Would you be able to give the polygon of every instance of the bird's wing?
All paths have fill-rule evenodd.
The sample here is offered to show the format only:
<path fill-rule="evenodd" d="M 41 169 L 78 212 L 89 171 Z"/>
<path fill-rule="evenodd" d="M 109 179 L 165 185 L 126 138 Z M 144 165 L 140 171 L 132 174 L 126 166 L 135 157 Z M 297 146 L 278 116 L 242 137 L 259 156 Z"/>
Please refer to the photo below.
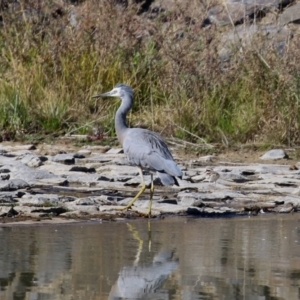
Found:
<path fill-rule="evenodd" d="M 175 163 L 166 143 L 159 135 L 153 132 L 147 130 L 134 128 L 126 134 L 126 136 L 123 141 L 123 146 L 124 152 L 130 162 L 143 168 L 148 168 L 157 171 L 165 172 L 173 176 L 181 176 L 181 171 Z"/>

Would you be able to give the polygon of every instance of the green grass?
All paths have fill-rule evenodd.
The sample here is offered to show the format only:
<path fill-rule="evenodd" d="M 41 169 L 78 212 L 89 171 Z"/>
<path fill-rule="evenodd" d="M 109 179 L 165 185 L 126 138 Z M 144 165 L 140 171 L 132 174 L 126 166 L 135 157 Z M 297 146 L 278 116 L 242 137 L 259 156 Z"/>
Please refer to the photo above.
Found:
<path fill-rule="evenodd" d="M 300 75 L 297 65 L 300 50 L 292 44 L 283 59 L 271 50 L 262 58 L 257 46 L 235 54 L 230 65 L 226 70 L 222 69 L 216 48 L 221 32 L 217 29 L 201 30 L 199 26 L 185 25 L 177 17 L 168 23 L 165 19 L 174 17 L 169 12 L 152 21 L 136 14 L 137 8 L 130 6 L 127 10 L 94 0 L 89 0 L 75 8 L 83 14 L 78 28 L 64 25 L 68 23 L 67 4 L 63 17 L 53 18 L 49 12 L 47 22 L 37 16 L 38 20 L 25 19 L 4 11 L 5 24 L 0 28 L 0 134 L 3 138 L 21 139 L 25 136 L 39 136 L 45 134 L 62 134 L 70 132 L 78 134 L 90 133 L 95 125 L 108 136 L 114 136 L 114 114 L 119 104 L 119 100 L 91 99 L 94 94 L 110 90 L 116 83 L 123 82 L 135 88 L 135 103 L 128 120 L 131 125 L 139 125 L 161 132 L 165 135 L 200 143 L 202 138 L 209 143 L 223 143 L 226 147 L 241 143 L 281 144 L 292 145 L 299 143 L 300 107 Z M 198 11 L 192 17 L 202 20 L 205 12 Z M 43 1 L 43 9 L 51 7 L 51 1 Z M 183 38 L 174 37 L 179 32 L 185 33 Z M 208 38 L 214 42 L 208 43 Z"/>

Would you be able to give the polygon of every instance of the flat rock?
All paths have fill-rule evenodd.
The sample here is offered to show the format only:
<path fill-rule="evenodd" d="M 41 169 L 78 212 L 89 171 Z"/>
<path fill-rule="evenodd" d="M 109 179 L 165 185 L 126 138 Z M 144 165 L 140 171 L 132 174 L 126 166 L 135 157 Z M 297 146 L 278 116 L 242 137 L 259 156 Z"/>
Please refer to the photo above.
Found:
<path fill-rule="evenodd" d="M 272 149 L 274 150 L 270 150 L 264 154 L 264 155 L 260 157 L 260 159 L 265 160 L 274 160 L 288 158 L 288 156 L 284 150 L 280 149 Z"/>
<path fill-rule="evenodd" d="M 83 147 L 83 150 L 89 150 L 93 152 L 97 151 L 99 153 L 105 153 L 110 149 L 112 148 L 109 146 L 93 145 L 87 145 Z"/>
<path fill-rule="evenodd" d="M 286 8 L 280 16 L 279 15 L 278 22 L 279 26 L 283 26 L 289 23 L 290 23 L 294 22 L 299 23 L 300 19 L 300 4 L 299 2 L 295 4 Z"/>
<path fill-rule="evenodd" d="M 5 182 L 0 182 L 0 191 L 15 191 L 21 189 L 23 189 L 29 187 L 29 184 L 25 181 L 21 179 L 11 179 L 13 180 L 3 181 Z"/>
<path fill-rule="evenodd" d="M 34 186 L 42 185 L 59 186 L 69 186 L 69 181 L 62 177 L 56 176 L 58 177 L 50 178 L 45 178 L 37 180 L 35 184 L 32 185 Z"/>
<path fill-rule="evenodd" d="M 66 180 L 71 184 L 76 184 L 83 185 L 87 183 L 97 183 L 99 176 L 98 174 L 89 174 L 78 172 L 71 174 L 66 176 Z"/>
<path fill-rule="evenodd" d="M 42 165 L 42 160 L 37 156 L 33 154 L 26 154 L 21 160 L 21 162 L 29 167 L 34 168 L 36 168 Z"/>
<path fill-rule="evenodd" d="M 23 196 L 19 202 L 23 205 L 42 206 L 48 206 L 46 207 L 56 206 L 60 204 L 61 204 L 59 195 L 53 194 L 39 194 L 33 195 L 27 194 Z"/>
<path fill-rule="evenodd" d="M 75 159 L 73 154 L 56 154 L 53 158 L 52 156 L 52 161 L 55 162 L 64 164 L 68 165 L 75 164 Z"/>
<path fill-rule="evenodd" d="M 36 148 L 37 147 L 33 144 L 16 145 L 7 145 L 4 143 L 3 142 L 0 146 L 0 150 L 5 150 L 7 152 L 13 151 L 26 150 L 35 150 Z"/>
<path fill-rule="evenodd" d="M 87 163 L 106 163 L 111 161 L 115 158 L 114 154 L 113 156 L 109 155 L 102 154 L 104 155 L 95 155 L 88 158 L 86 160 Z"/>
<path fill-rule="evenodd" d="M 81 149 L 76 153 L 82 154 L 86 156 L 87 156 L 91 155 L 92 151 L 88 149 Z"/>

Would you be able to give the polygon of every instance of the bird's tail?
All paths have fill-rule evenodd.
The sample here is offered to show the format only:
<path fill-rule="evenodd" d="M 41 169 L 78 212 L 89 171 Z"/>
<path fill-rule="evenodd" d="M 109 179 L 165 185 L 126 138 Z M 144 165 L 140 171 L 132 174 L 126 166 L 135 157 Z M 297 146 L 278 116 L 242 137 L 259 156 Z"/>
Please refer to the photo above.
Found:
<path fill-rule="evenodd" d="M 175 185 L 179 186 L 179 184 L 176 178 L 176 177 L 170 175 L 166 173 L 158 172 L 157 173 L 163 185 L 168 186 L 168 185 L 172 185 L 176 184 Z"/>

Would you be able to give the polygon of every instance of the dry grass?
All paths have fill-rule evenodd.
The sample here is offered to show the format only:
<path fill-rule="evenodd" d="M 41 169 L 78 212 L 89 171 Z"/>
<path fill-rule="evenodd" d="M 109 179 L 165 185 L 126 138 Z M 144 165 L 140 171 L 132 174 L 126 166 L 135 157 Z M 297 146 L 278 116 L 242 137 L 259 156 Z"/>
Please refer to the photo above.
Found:
<path fill-rule="evenodd" d="M 112 1 L 87 0 L 75 8 L 67 7 L 55 7 L 52 1 L 43 1 L 43 15 L 27 8 L 34 6 L 25 2 L 19 14 L 7 11 L 3 12 L 4 24 L 0 30 L 0 64 L 1 68 L 0 87 L 0 135 L 18 138 L 24 134 L 41 133 L 89 132 L 92 126 L 98 126 L 110 135 L 114 135 L 113 116 L 119 101 L 100 100 L 96 102 L 90 98 L 96 93 L 110 90 L 118 81 L 130 84 L 135 90 L 135 105 L 130 117 L 130 124 L 139 124 L 166 134 L 200 143 L 199 136 L 208 142 L 223 142 L 231 145 L 239 143 L 254 142 L 291 145 L 299 142 L 300 109 L 299 104 L 300 93 L 299 54 L 296 46 L 291 43 L 284 57 L 279 57 L 271 48 L 261 53 L 256 45 L 236 52 L 226 70 L 222 67 L 217 50 L 223 29 L 201 27 L 207 7 L 194 10 L 179 6 L 171 12 L 164 12 L 153 20 L 137 14 L 138 7 L 130 6 L 126 10 L 119 6 L 112 5 Z M 76 12 L 77 26 L 70 26 L 71 8 Z"/>

